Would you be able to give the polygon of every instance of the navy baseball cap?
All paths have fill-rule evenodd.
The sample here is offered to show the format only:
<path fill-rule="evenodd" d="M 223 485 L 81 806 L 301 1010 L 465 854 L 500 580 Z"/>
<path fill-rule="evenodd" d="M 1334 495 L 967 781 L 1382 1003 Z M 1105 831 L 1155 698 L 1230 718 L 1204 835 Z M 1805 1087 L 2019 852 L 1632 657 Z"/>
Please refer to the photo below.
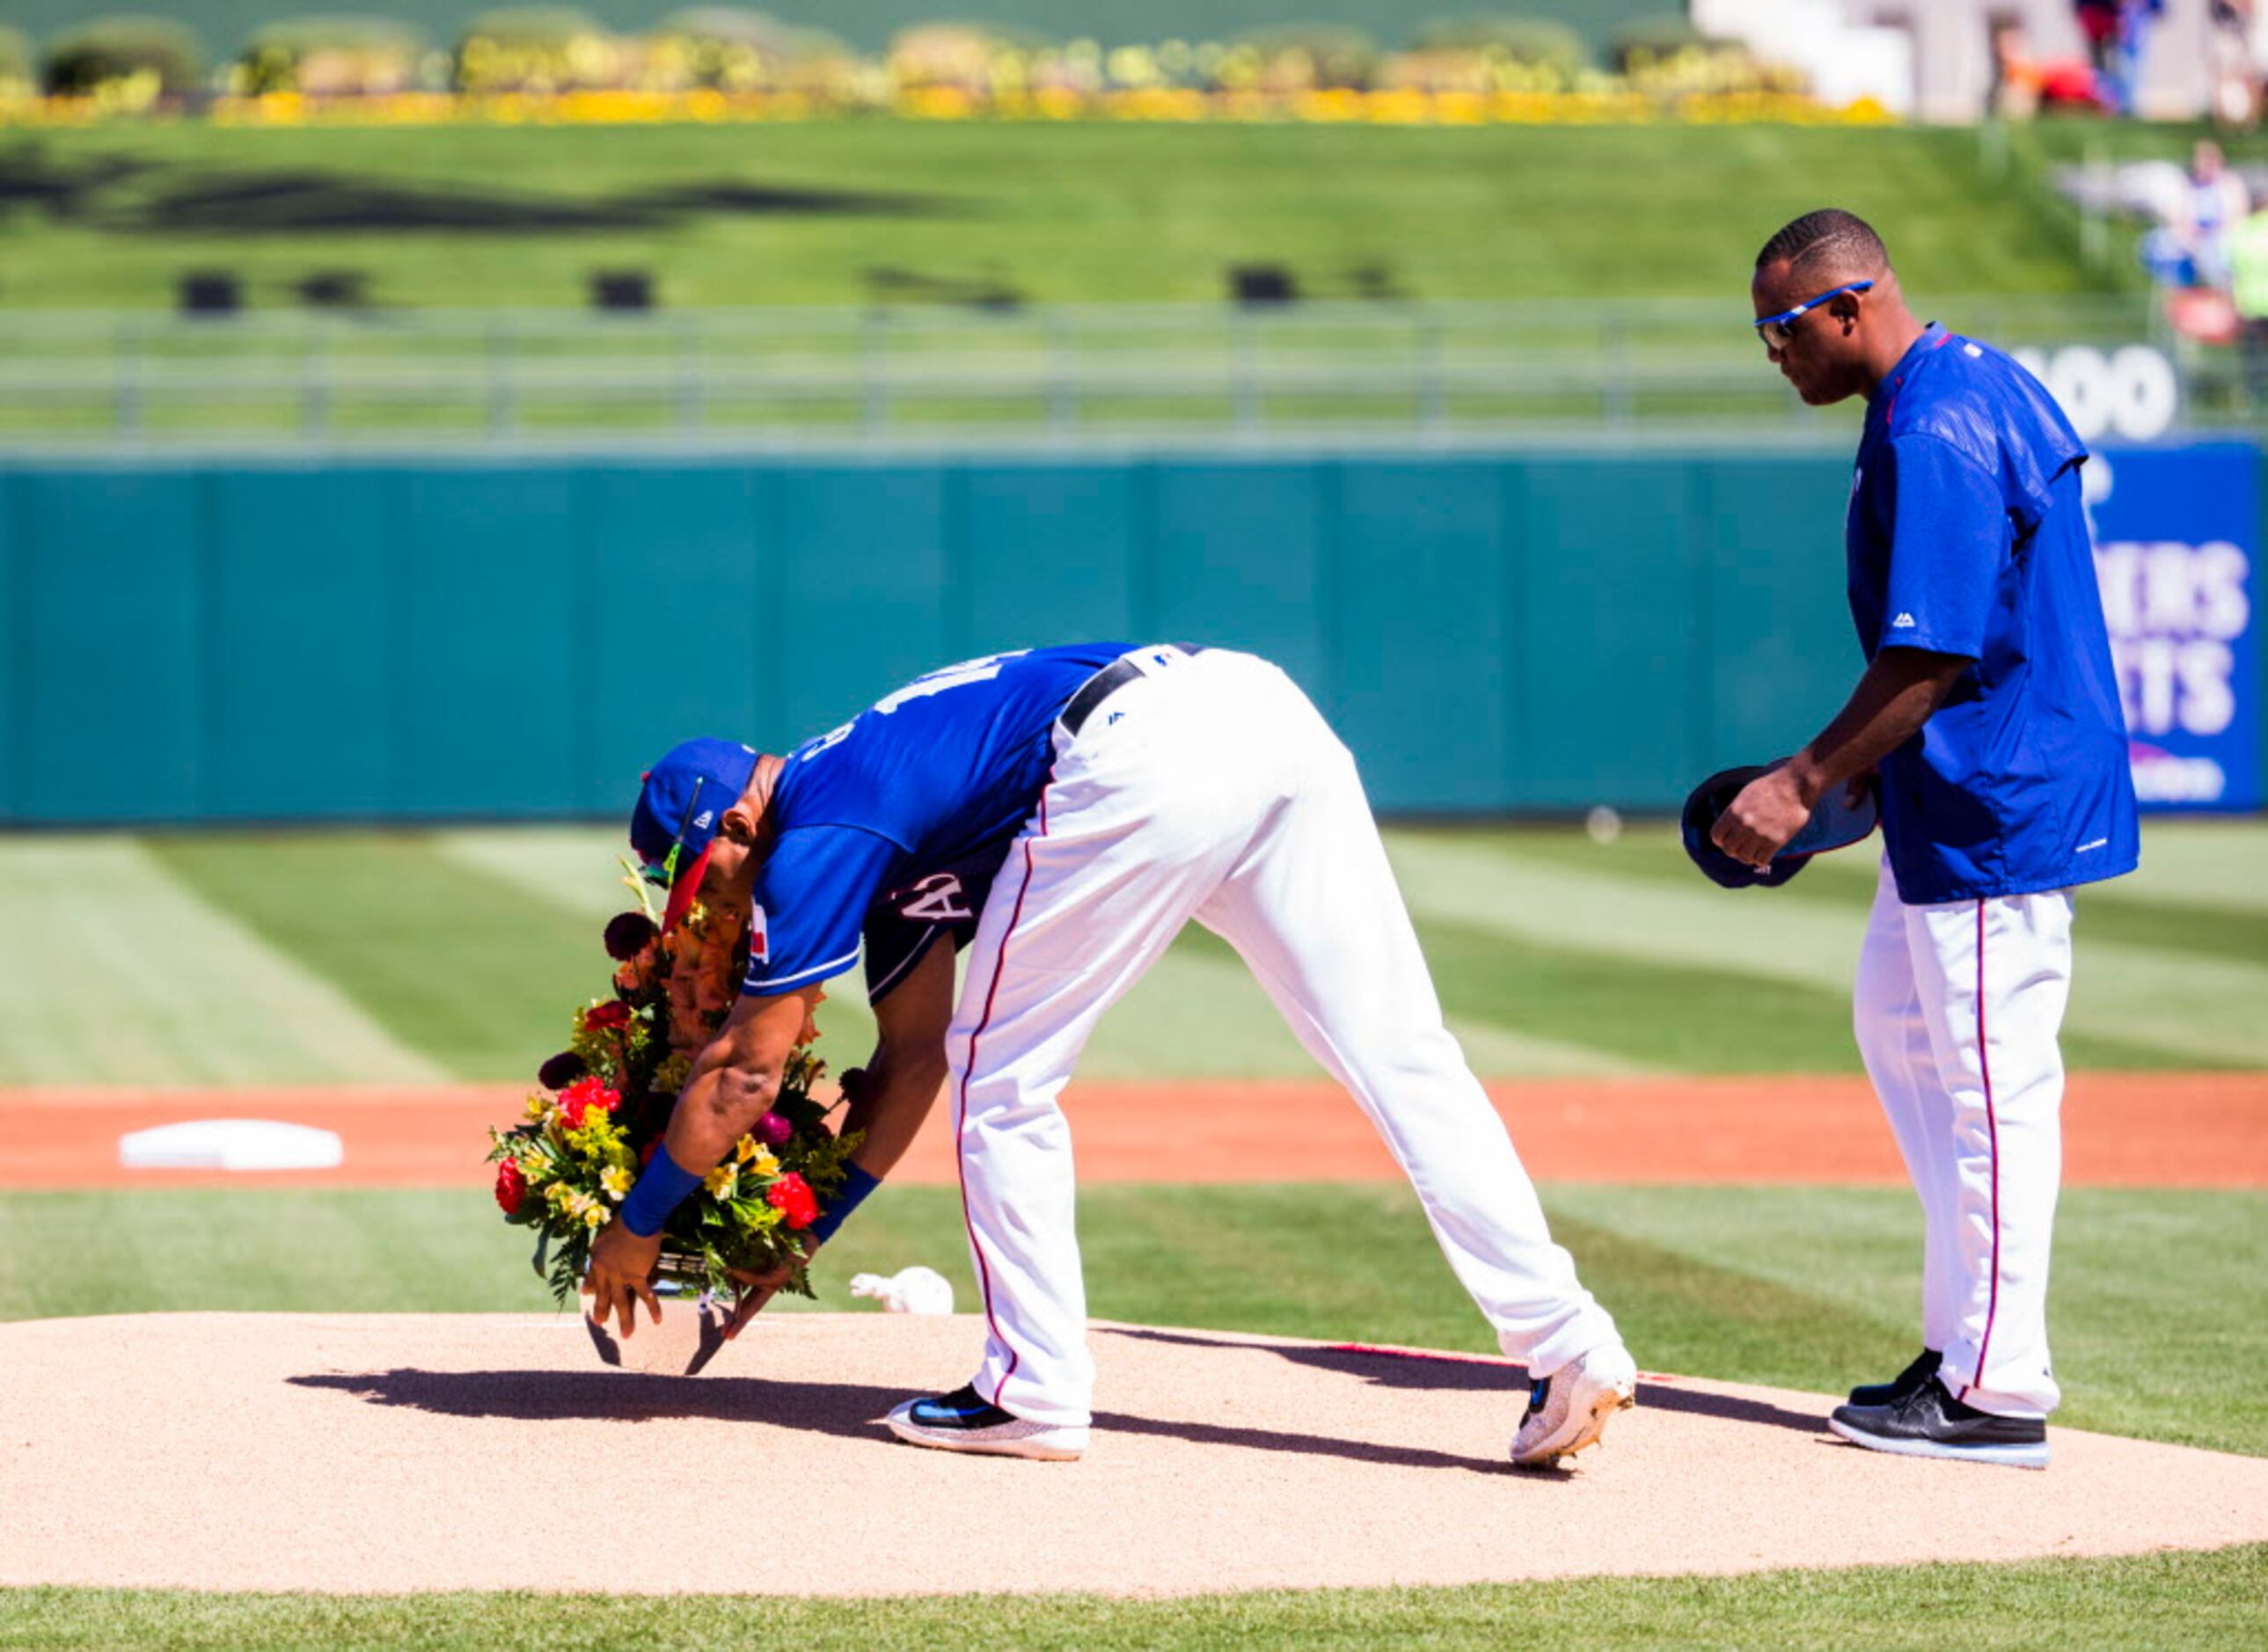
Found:
<path fill-rule="evenodd" d="M 1745 766 L 1719 772 L 1697 785 L 1686 801 L 1680 821 L 1685 851 L 1704 874 L 1724 888 L 1779 887 L 1798 874 L 1814 855 L 1848 847 L 1872 833 L 1879 821 L 1879 790 L 1872 778 L 1839 789 L 1818 804 L 1805 826 L 1776 854 L 1768 868 L 1758 870 L 1732 857 L 1716 846 L 1712 836 L 1717 822 L 1747 784 L 1770 771 L 1764 766 Z"/>
<path fill-rule="evenodd" d="M 692 906 L 704 875 L 718 826 L 726 811 L 738 803 L 754 776 L 758 753 L 743 743 L 700 738 L 679 744 L 642 776 L 643 785 L 630 820 L 630 839 L 648 881 L 670 891 L 662 927 L 673 929 Z"/>

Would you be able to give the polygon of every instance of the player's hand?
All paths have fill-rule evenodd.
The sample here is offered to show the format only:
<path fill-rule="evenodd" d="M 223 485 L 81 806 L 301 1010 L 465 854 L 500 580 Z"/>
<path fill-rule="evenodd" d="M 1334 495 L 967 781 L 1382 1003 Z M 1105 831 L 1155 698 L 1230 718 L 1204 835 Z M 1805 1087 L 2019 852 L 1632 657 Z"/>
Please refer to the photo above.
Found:
<path fill-rule="evenodd" d="M 742 1289 L 724 1334 L 726 1340 L 735 1339 L 747 1324 L 793 1278 L 795 1267 L 784 1265 L 766 1271 L 731 1270 L 729 1274 Z M 817 1241 L 806 1235 L 803 1239 L 806 1266 L 819 1247 Z"/>
<path fill-rule="evenodd" d="M 1807 824 L 1812 806 L 1803 798 L 1792 771 L 1784 765 L 1769 771 L 1747 785 L 1724 811 L 1712 833 L 1713 842 L 1733 858 L 1760 870 L 1768 867 L 1774 855 Z"/>
<path fill-rule="evenodd" d="M 642 1237 L 631 1232 L 617 1216 L 600 1231 L 593 1246 L 591 1259 L 583 1284 L 583 1293 L 593 1299 L 588 1311 L 593 1323 L 603 1327 L 612 1314 L 624 1340 L 633 1335 L 637 1302 L 643 1299 L 655 1325 L 660 1324 L 661 1311 L 650 1286 L 661 1246 L 661 1233 Z"/>

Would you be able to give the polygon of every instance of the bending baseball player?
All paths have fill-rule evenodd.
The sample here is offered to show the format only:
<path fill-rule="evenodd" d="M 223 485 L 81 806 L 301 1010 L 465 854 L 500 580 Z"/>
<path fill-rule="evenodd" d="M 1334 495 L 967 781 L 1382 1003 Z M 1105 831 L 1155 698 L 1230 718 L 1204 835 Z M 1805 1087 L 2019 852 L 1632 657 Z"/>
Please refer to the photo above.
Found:
<path fill-rule="evenodd" d="M 1717 823 L 1717 845 L 1750 866 L 1765 867 L 1823 797 L 1878 765 L 1884 863 L 1858 968 L 1854 1021 L 1861 1053 L 1923 1204 L 1926 1237 L 1922 1354 L 1893 1382 L 1855 1389 L 1830 1426 L 1853 1443 L 1885 1451 L 2045 1467 L 2045 1417 L 2057 1403 L 2044 1317 L 2051 1233 L 2059 1175 L 2060 1024 L 2071 985 L 2073 886 L 2131 872 L 2139 859 L 2136 797 L 2079 478 L 2086 451 L 2044 388 L 2001 352 L 1915 319 L 1875 231 L 1849 213 L 1824 209 L 1788 224 L 1759 253 L 1751 291 L 1766 353 L 1810 405 L 1867 397 L 1846 524 L 1850 606 L 1867 666 L 1843 711 L 1802 752 L 1742 789 Z"/>
<path fill-rule="evenodd" d="M 782 759 L 720 740 L 680 745 L 648 775 L 632 821 L 632 845 L 672 884 L 674 907 L 700 899 L 752 902 L 755 921 L 746 995 L 682 1090 L 664 1145 L 595 1248 L 586 1289 L 626 1333 L 656 1257 L 661 1221 L 763 1111 L 814 989 L 858 959 L 862 928 L 883 921 L 890 955 L 869 959 L 881 1043 L 853 1093 L 857 1176 L 819 1226 L 827 1232 L 903 1151 L 946 1077 L 974 1266 L 990 1333 L 972 1383 L 897 1406 L 887 1424 L 902 1440 L 954 1450 L 1075 1459 L 1088 1443 L 1092 1386 L 1070 1132 L 1057 1099 L 1095 1023 L 1194 918 L 1235 946 L 1307 1049 L 1355 1097 L 1410 1178 L 1451 1267 L 1533 1384 L 1511 1451 L 1516 1464 L 1544 1465 L 1594 1443 L 1614 1410 L 1633 1403 L 1636 1371 L 1614 1325 L 1556 1243 L 1507 1134 L 1449 1033 L 1350 754 L 1287 675 L 1263 659 L 1227 650 L 1113 644 L 1044 648 L 971 661 L 924 677 Z M 976 914 L 965 986 L 954 1007 L 953 948 L 932 943 Z"/>

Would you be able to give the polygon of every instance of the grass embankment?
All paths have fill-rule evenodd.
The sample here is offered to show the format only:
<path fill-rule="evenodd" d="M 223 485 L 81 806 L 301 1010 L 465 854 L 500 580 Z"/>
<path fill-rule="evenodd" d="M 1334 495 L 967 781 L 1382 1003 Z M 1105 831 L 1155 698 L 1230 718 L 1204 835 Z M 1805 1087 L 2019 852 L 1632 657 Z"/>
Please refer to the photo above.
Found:
<path fill-rule="evenodd" d="M 2026 137 L 2028 164 L 1992 171 L 1972 133 L 1730 127 L 1396 128 L 1336 127 L 954 124 L 850 120 L 760 127 L 247 130 L 191 125 L 60 131 L 0 141 L 18 184 L 0 305 L 163 307 L 186 269 L 239 271 L 255 306 L 297 305 L 293 287 L 314 271 L 357 270 L 380 305 L 578 305 L 594 268 L 649 268 L 668 307 L 863 302 L 936 281 L 997 285 L 1027 301 L 1216 300 L 1231 264 L 1282 265 L 1311 297 L 1358 296 L 1378 287 L 1418 298 L 1633 297 L 1667 294 L 1723 298 L 1736 326 L 1754 249 L 1781 222 L 1830 200 L 1869 216 L 1890 239 L 1910 287 L 1933 294 L 2064 294 L 2130 282 L 2126 270 L 2084 271 L 2073 220 L 2042 181 L 2073 137 Z"/>

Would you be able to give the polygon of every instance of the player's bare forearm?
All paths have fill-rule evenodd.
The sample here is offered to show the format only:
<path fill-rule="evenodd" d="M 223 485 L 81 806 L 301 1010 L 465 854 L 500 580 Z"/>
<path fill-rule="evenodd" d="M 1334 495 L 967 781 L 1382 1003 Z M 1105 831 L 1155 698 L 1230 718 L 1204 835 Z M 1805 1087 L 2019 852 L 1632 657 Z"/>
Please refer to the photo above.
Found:
<path fill-rule="evenodd" d="M 1885 757 L 1909 741 L 1943 703 L 1970 661 L 1965 657 L 1903 648 L 1886 648 L 1878 652 L 1840 712 L 1814 740 L 1790 759 L 1786 767 L 1807 811 L 1835 789 L 1871 770 Z"/>
<path fill-rule="evenodd" d="M 1823 797 L 1867 771 L 1912 737 L 1943 702 L 1968 662 L 1964 657 L 1905 649 L 1884 649 L 1871 663 L 1840 713 L 1810 745 L 1745 786 L 1721 814 L 1711 835 L 1724 852 L 1752 866 L 1764 868 L 1800 829 Z"/>
<path fill-rule="evenodd" d="M 876 1007 L 880 1039 L 874 1056 L 857 1076 L 845 1074 L 845 1090 L 851 1101 L 843 1128 L 864 1134 L 853 1161 L 876 1178 L 885 1177 L 908 1149 L 930 1111 L 950 1068 L 945 1053 L 945 1034 L 951 1017 L 954 952 L 948 943 L 933 944 L 910 973 Z"/>
<path fill-rule="evenodd" d="M 777 1097 L 784 1064 L 808 1011 L 810 994 L 792 993 L 775 996 L 743 998 L 724 1026 L 697 1059 L 676 1104 L 665 1139 L 670 1156 L 685 1171 L 704 1175 L 725 1157 L 740 1137 L 754 1128 Z"/>

